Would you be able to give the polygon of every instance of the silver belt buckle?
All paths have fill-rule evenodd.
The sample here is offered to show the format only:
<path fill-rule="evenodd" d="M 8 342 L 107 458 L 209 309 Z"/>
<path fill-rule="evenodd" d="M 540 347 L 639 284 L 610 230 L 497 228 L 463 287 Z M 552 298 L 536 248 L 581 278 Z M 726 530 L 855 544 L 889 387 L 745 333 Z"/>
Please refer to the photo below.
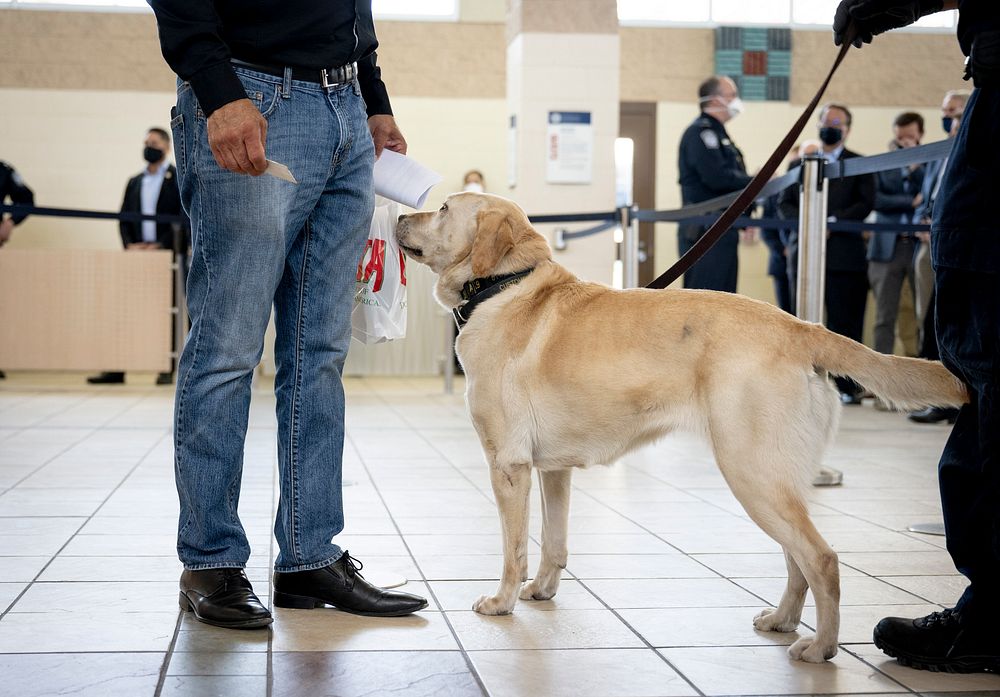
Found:
<path fill-rule="evenodd" d="M 321 86 L 327 89 L 335 87 L 340 84 L 340 81 L 331 81 L 330 77 L 331 77 L 330 71 L 326 69 L 321 69 L 320 72 L 321 82 Z M 339 70 L 335 72 L 339 72 Z"/>
<path fill-rule="evenodd" d="M 357 71 L 357 63 L 351 63 L 334 70 L 320 69 L 321 82 L 321 86 L 327 89 L 341 85 L 351 81 L 356 77 Z M 330 79 L 332 78 L 340 78 L 338 79 Z"/>

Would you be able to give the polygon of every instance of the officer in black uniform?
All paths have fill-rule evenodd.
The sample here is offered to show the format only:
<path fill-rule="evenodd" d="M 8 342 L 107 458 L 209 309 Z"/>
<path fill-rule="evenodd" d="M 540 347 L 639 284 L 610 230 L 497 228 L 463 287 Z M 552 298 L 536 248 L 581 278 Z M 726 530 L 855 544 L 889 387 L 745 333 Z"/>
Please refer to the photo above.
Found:
<path fill-rule="evenodd" d="M 936 281 L 936 330 L 942 362 L 968 385 L 970 401 L 962 409 L 939 463 L 939 480 L 948 549 L 957 568 L 970 582 L 956 606 L 919 619 L 885 618 L 875 628 L 874 641 L 883 651 L 911 667 L 950 672 L 1000 671 L 1000 517 L 1000 231 L 995 221 L 996 193 L 1000 188 L 1000 172 L 996 156 L 1000 149 L 1000 134 L 995 125 L 1000 122 L 1000 1 L 985 0 L 842 0 L 833 23 L 837 43 L 842 42 L 852 20 L 859 30 L 860 41 L 870 42 L 875 34 L 912 23 L 922 16 L 946 9 L 960 9 L 958 33 L 962 50 L 969 58 L 966 75 L 976 87 L 966 107 L 933 212 L 931 252 Z"/>
<path fill-rule="evenodd" d="M 7 203 L 8 199 L 14 204 L 33 205 L 34 199 L 32 190 L 28 188 L 14 169 L 7 162 L 0 161 L 0 203 Z M 4 213 L 0 222 L 0 247 L 10 239 L 14 227 L 22 222 L 27 217 L 26 213 L 13 216 Z"/>
<path fill-rule="evenodd" d="M 679 167 L 683 205 L 700 202 L 743 189 L 753 178 L 747 174 L 741 152 L 733 143 L 723 125 L 743 111 L 736 84 L 730 78 L 715 76 L 701 83 L 698 93 L 702 113 L 685 131 L 680 142 Z M 684 287 L 736 292 L 738 267 L 737 250 L 739 239 L 738 229 L 730 229 L 684 276 Z M 680 224 L 678 232 L 679 255 L 685 254 L 706 230 L 706 226 Z"/>

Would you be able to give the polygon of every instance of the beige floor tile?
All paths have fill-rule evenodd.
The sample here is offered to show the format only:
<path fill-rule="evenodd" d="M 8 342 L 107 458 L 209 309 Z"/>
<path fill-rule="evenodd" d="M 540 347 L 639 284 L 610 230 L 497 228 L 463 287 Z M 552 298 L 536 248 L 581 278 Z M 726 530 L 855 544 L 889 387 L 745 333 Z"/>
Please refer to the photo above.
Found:
<path fill-rule="evenodd" d="M 887 616 L 914 617 L 921 617 L 941 609 L 937 605 L 917 604 L 916 605 L 874 606 L 842 606 L 839 639 L 840 644 L 866 644 L 872 642 L 872 632 L 878 621 Z M 810 627 L 815 627 L 816 615 L 814 607 L 808 607 L 803 610 L 802 621 Z"/>
<path fill-rule="evenodd" d="M 528 695 L 544 695 L 548 697 L 666 697 L 674 695 L 696 695 L 695 690 L 654 652 L 647 649 L 580 649 L 582 650 L 508 651 L 477 651 L 470 654 L 475 666 L 492 697 L 524 697 Z"/>
<path fill-rule="evenodd" d="M 689 532 L 662 534 L 663 539 L 679 550 L 687 554 L 710 553 L 772 553 L 781 551 L 781 546 L 761 531 L 740 532 L 736 531 L 730 532 L 698 530 Z"/>
<path fill-rule="evenodd" d="M 569 555 L 592 554 L 637 554 L 667 554 L 678 551 L 667 542 L 651 534 L 646 533 L 636 534 L 574 534 L 570 533 L 568 540 Z"/>
<path fill-rule="evenodd" d="M 267 676 L 267 652 L 175 652 L 171 656 L 167 671 L 167 676 L 201 676 L 224 675 Z"/>
<path fill-rule="evenodd" d="M 608 610 L 561 610 L 554 612 L 518 612 L 516 608 L 510 616 L 485 616 L 471 611 L 447 613 L 464 648 L 469 651 L 501 649 L 635 648 L 643 646 L 642 641 Z"/>
<path fill-rule="evenodd" d="M 214 627 L 194 620 L 190 613 L 185 613 L 182 626 L 178 633 L 174 649 L 175 653 L 189 653 L 199 655 L 240 652 L 261 653 L 266 654 L 272 631 L 266 628 L 239 631 Z"/>
<path fill-rule="evenodd" d="M 937 551 L 905 552 L 869 552 L 847 553 L 838 555 L 842 565 L 848 565 L 873 576 L 938 575 L 950 575 L 955 573 L 954 564 L 945 550 Z"/>
<path fill-rule="evenodd" d="M 762 601 L 728 580 L 719 578 L 699 579 L 638 579 L 586 580 L 584 584 L 612 608 L 665 608 L 756 607 L 761 605 Z"/>
<path fill-rule="evenodd" d="M 1000 675 L 990 674 L 955 674 L 937 673 L 900 666 L 895 659 L 888 657 L 873 645 L 847 647 L 849 651 L 856 654 L 879 670 L 911 689 L 920 693 L 935 692 L 990 692 L 1000 695 Z"/>
<path fill-rule="evenodd" d="M 131 558 L 127 557 L 60 557 L 54 559 L 38 580 L 47 581 L 175 581 L 179 578 L 182 568 L 181 563 L 174 556 Z"/>
<path fill-rule="evenodd" d="M 334 609 L 314 610 L 297 610 L 275 609 L 273 651 L 346 651 L 395 650 L 411 651 L 432 650 L 454 650 L 458 648 L 442 614 L 438 612 L 421 612 L 410 616 L 397 618 L 370 618 L 347 614 Z"/>
<path fill-rule="evenodd" d="M 789 645 L 801 636 L 807 636 L 812 633 L 805 628 L 793 633 L 759 632 L 753 628 L 753 619 L 760 611 L 759 607 L 710 608 L 636 609 L 620 610 L 621 617 L 655 647 L 701 647 L 720 646 Z"/>
<path fill-rule="evenodd" d="M 949 576 L 889 576 L 879 577 L 885 582 L 903 589 L 927 601 L 952 608 L 970 583 L 966 577 L 958 575 Z"/>
<path fill-rule="evenodd" d="M 905 689 L 854 657 L 842 651 L 831 661 L 819 665 L 791 660 L 785 647 L 771 646 L 711 648 L 681 648 L 660 650 L 670 663 L 707 695 L 793 695 L 845 694 L 873 692 L 882 693 L 904 693 Z"/>
<path fill-rule="evenodd" d="M 918 539 L 899 532 L 889 531 L 866 531 L 830 531 L 823 535 L 830 546 L 839 554 L 855 552 L 901 552 L 906 551 L 925 552 L 932 551 L 934 545 L 929 544 L 926 540 Z"/>
<path fill-rule="evenodd" d="M 135 697 L 155 694 L 164 653 L 79 653 L 11 654 L 0 654 L 0 673 L 3 677 L 1 691 L 5 694 L 20 697 L 51 697 L 55 695 L 72 695 L 76 697 Z"/>
<path fill-rule="evenodd" d="M 467 534 L 478 535 L 499 535 L 501 530 L 498 515 L 494 512 L 488 515 L 470 516 L 461 518 L 451 517 L 409 516 L 396 516 L 394 511 L 394 518 L 404 536 L 417 535 L 427 535 L 431 536 Z"/>
<path fill-rule="evenodd" d="M 21 593 L 26 587 L 27 583 L 0 583 L 0 613 L 3 613 L 8 607 Z M 4 563 L 1 559 L 0 563 Z"/>
<path fill-rule="evenodd" d="M 450 556 L 418 555 L 417 560 L 421 569 L 428 580 L 452 580 L 499 579 L 503 563 L 501 553 L 493 554 L 459 555 Z M 537 568 L 540 560 L 540 554 L 528 554 L 529 575 Z"/>
<path fill-rule="evenodd" d="M 404 695 L 408 697 L 480 697 L 483 693 L 459 651 L 339 651 L 335 652 L 276 652 L 273 659 L 273 697 L 293 697 L 329 695 L 340 697 L 371 697 L 375 695 Z"/>
<path fill-rule="evenodd" d="M 160 696 L 165 697 L 190 697 L 194 695 L 201 697 L 229 697 L 236 694 L 242 697 L 267 697 L 267 676 L 243 675 L 239 676 L 229 675 L 214 675 L 212 676 L 166 676 Z"/>
<path fill-rule="evenodd" d="M 473 604 L 481 595 L 493 595 L 498 587 L 498 581 L 434 581 L 429 584 L 445 611 L 462 611 L 471 610 Z M 578 582 L 570 580 L 562 580 L 555 598 L 544 601 L 518 601 L 515 612 L 590 609 L 604 609 L 604 605 Z"/>
<path fill-rule="evenodd" d="M 502 554 L 503 547 L 501 534 L 461 534 L 415 535 L 410 534 L 405 537 L 406 543 L 413 555 L 420 559 L 431 556 L 466 555 L 495 555 Z M 528 544 L 529 553 L 540 553 L 540 546 L 533 540 L 529 539 Z"/>
<path fill-rule="evenodd" d="M 36 613 L 58 612 L 73 613 L 81 611 L 96 613 L 117 613 L 173 611 L 177 604 L 179 586 L 175 582 L 147 582 L 125 583 L 116 582 L 98 583 L 93 582 L 61 583 L 38 582 L 32 585 L 13 608 L 15 612 Z"/>
<path fill-rule="evenodd" d="M 47 556 L 0 556 L 0 582 L 31 582 L 41 570 L 51 559 Z"/>
<path fill-rule="evenodd" d="M 840 579 L 841 591 L 840 606 L 861 605 L 877 605 L 882 606 L 895 605 L 918 604 L 923 602 L 922 598 L 902 590 L 880 580 L 866 576 L 845 576 Z M 733 581 L 743 588 L 764 598 L 772 607 L 779 602 L 786 586 L 786 577 L 778 578 L 734 578 Z M 814 606 L 814 599 L 810 590 L 805 601 L 807 606 Z"/>
<path fill-rule="evenodd" d="M 692 555 L 692 558 L 706 565 L 719 574 L 729 578 L 772 577 L 778 577 L 787 573 L 784 556 L 782 553 L 768 554 L 750 553 L 752 554 L 706 554 Z M 840 573 L 841 577 L 863 575 L 861 571 L 848 567 L 841 563 Z"/>
<path fill-rule="evenodd" d="M 718 574 L 691 558 L 678 553 L 671 554 L 627 555 L 610 555 L 588 554 L 569 556 L 567 568 L 574 576 L 583 579 L 634 578 L 717 578 Z"/>
<path fill-rule="evenodd" d="M 79 652 L 86 651 L 99 652 L 166 651 L 175 630 L 177 611 L 103 613 L 96 611 L 26 613 L 11 611 L 0 622 L 0 653 Z"/>

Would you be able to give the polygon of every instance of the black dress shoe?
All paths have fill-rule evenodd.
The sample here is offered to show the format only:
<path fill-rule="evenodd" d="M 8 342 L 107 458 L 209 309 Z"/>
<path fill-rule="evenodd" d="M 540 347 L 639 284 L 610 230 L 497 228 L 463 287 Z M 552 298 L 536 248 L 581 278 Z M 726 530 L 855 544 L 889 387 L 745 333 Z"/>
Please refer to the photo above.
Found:
<path fill-rule="evenodd" d="M 181 575 L 179 602 L 181 610 L 193 612 L 199 621 L 219 627 L 248 629 L 264 627 L 272 623 L 271 614 L 254 593 L 250 582 L 241 568 L 221 568 L 202 570 L 185 570 Z"/>
<path fill-rule="evenodd" d="M 104 372 L 97 375 L 86 378 L 89 384 L 123 384 L 125 381 L 125 374 L 122 372 Z"/>
<path fill-rule="evenodd" d="M 427 607 L 427 600 L 416 595 L 379 588 L 367 582 L 359 572 L 362 565 L 345 551 L 340 559 L 324 567 L 306 571 L 275 573 L 273 577 L 273 602 L 276 607 L 306 609 L 330 605 L 349 613 L 367 616 L 393 617 L 407 615 Z"/>
<path fill-rule="evenodd" d="M 875 628 L 873 638 L 876 646 L 904 666 L 938 672 L 963 673 L 1000 670 L 1000 643 L 995 632 L 981 627 L 963 626 L 957 613 L 952 608 L 920 618 L 910 619 L 892 617 L 882 619 Z"/>
<path fill-rule="evenodd" d="M 158 375 L 155 381 L 155 385 L 168 385 L 173 384 L 173 373 L 167 372 L 158 374 Z"/>
<path fill-rule="evenodd" d="M 950 425 L 956 422 L 959 410 L 954 408 L 929 407 L 920 411 L 909 413 L 908 419 L 917 423 L 939 423 L 946 420 Z"/>

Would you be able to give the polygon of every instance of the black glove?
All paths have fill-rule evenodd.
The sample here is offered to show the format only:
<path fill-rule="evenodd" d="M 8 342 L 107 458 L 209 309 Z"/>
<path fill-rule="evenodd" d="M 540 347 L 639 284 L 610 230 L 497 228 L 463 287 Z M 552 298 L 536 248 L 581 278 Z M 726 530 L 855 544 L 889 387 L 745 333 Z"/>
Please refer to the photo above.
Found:
<path fill-rule="evenodd" d="M 909 25 L 926 15 L 932 14 L 943 9 L 943 0 L 842 0 L 836 11 L 833 26 L 835 44 L 840 46 L 846 38 L 849 26 L 853 24 L 858 32 L 852 43 L 860 49 L 862 42 L 871 43 L 873 36 L 897 28 Z"/>

